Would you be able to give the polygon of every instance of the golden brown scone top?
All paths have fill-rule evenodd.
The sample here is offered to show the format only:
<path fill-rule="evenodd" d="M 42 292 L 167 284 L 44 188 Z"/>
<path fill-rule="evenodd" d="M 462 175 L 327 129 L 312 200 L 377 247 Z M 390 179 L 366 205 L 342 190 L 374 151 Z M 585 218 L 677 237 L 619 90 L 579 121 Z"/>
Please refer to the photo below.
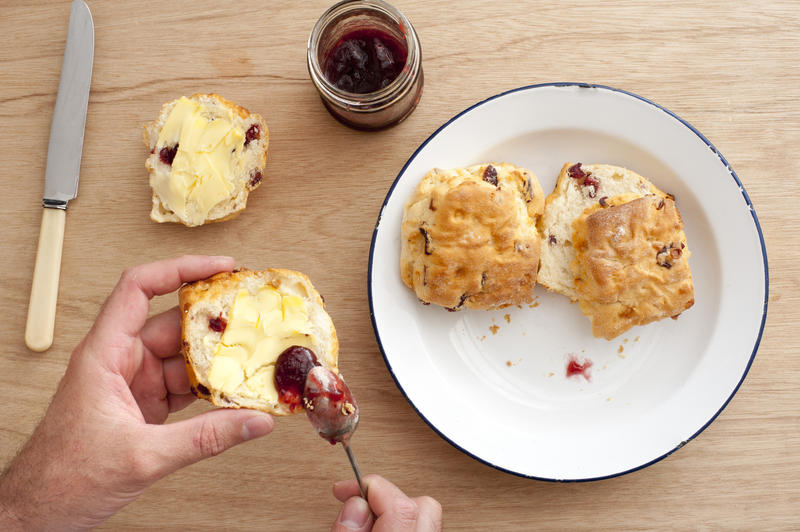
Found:
<path fill-rule="evenodd" d="M 505 163 L 492 163 L 448 170 L 433 169 L 423 178 L 406 206 L 402 227 L 401 273 L 404 283 L 415 291 L 418 298 L 425 303 L 434 303 L 455 311 L 464 307 L 475 309 L 492 309 L 530 302 L 533 297 L 541 243 L 535 224 L 543 209 L 544 196 L 536 176 L 528 170 Z"/>
<path fill-rule="evenodd" d="M 642 325 L 668 317 L 675 317 L 694 304 L 693 285 L 688 260 L 690 255 L 680 215 L 672 199 L 651 195 L 634 199 L 622 195 L 608 200 L 605 208 L 599 205 L 586 210 L 573 224 L 573 242 L 578 255 L 572 264 L 580 308 L 592 321 L 593 335 L 611 340 L 636 325 Z"/>

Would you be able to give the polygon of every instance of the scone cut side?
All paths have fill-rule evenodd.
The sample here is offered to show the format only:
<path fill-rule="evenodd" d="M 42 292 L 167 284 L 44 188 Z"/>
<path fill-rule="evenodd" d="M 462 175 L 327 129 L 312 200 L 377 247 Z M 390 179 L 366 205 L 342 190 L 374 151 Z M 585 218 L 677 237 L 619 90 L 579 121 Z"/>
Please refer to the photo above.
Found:
<path fill-rule="evenodd" d="M 542 241 L 535 226 L 544 206 L 544 195 L 535 174 L 529 170 L 506 163 L 495 162 L 463 168 L 431 170 L 423 177 L 405 207 L 401 233 L 401 278 L 424 304 L 434 303 L 453 311 L 465 308 L 484 310 L 501 308 L 532 302 Z"/>
<path fill-rule="evenodd" d="M 543 242 L 537 281 L 550 291 L 562 294 L 576 302 L 577 296 L 570 264 L 576 259 L 572 239 L 572 224 L 586 209 L 606 202 L 611 198 L 625 194 L 632 194 L 638 197 L 652 194 L 661 197 L 668 196 L 642 176 L 626 168 L 603 164 L 587 164 L 568 162 L 563 165 L 553 191 L 547 196 L 543 213 L 538 224 Z"/>
<path fill-rule="evenodd" d="M 266 163 L 269 138 L 268 126 L 262 117 L 216 94 L 195 94 L 188 98 L 182 97 L 163 105 L 158 119 L 145 125 L 142 139 L 150 152 L 145 164 L 153 193 L 151 219 L 157 222 L 175 222 L 190 226 L 195 226 L 231 219 L 245 209 L 249 193 L 261 184 Z"/>
<path fill-rule="evenodd" d="M 184 285 L 179 291 L 179 307 L 181 314 L 181 350 L 191 385 L 192 392 L 218 406 L 255 409 L 277 415 L 297 413 L 279 401 L 274 382 L 274 361 L 281 352 L 292 345 L 300 345 L 312 350 L 321 364 L 338 373 L 338 342 L 333 322 L 325 310 L 322 298 L 305 275 L 296 271 L 281 269 L 270 269 L 262 271 L 240 270 L 220 273 L 208 279 Z"/>
<path fill-rule="evenodd" d="M 573 222 L 573 243 L 576 254 L 570 266 L 575 281 L 575 291 L 581 311 L 591 319 L 593 335 L 610 340 L 637 325 L 643 325 L 668 317 L 675 317 L 694 304 L 693 284 L 688 260 L 691 254 L 688 247 L 680 215 L 672 198 L 653 194 L 638 198 L 634 193 L 608 199 L 605 206 L 599 204 L 588 209 Z"/>

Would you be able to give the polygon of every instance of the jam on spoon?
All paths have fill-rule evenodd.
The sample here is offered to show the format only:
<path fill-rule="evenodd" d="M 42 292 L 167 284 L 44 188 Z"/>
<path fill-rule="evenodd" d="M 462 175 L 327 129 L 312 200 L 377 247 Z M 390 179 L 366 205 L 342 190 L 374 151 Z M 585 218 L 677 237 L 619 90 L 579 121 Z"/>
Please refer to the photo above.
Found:
<path fill-rule="evenodd" d="M 363 497 L 367 499 L 358 465 L 349 444 L 350 437 L 357 428 L 359 417 L 358 406 L 349 388 L 341 377 L 328 368 L 320 365 L 314 352 L 307 348 L 299 346 L 291 346 L 281 353 L 276 361 L 274 378 L 280 402 L 289 406 L 290 410 L 294 411 L 303 406 L 312 425 L 321 437 L 333 444 L 342 443 L 355 474 Z"/>
<path fill-rule="evenodd" d="M 356 429 L 359 417 L 358 406 L 349 388 L 342 378 L 327 367 L 321 366 L 315 354 L 311 349 L 296 345 L 288 348 L 281 353 L 276 361 L 274 379 L 280 402 L 287 405 L 293 412 L 304 406 L 310 421 L 321 437 L 333 444 L 345 441 Z"/>
<path fill-rule="evenodd" d="M 306 381 L 303 400 L 309 420 L 321 437 L 333 444 L 340 442 L 346 442 L 357 427 L 359 416 L 358 407 L 348 387 L 340 375 L 336 374 L 328 368 L 321 366 L 316 366 L 309 371 Z"/>

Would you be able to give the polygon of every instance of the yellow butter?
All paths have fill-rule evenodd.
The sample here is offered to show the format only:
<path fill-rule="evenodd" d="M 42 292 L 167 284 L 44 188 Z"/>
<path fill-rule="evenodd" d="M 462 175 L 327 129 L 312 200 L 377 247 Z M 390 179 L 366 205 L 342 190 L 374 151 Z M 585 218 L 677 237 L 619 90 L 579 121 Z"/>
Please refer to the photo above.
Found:
<path fill-rule="evenodd" d="M 212 360 L 211 366 L 208 377 L 211 387 L 225 393 L 232 394 L 241 385 L 244 380 L 244 374 L 242 366 L 237 360 L 224 356 L 215 356 Z"/>
<path fill-rule="evenodd" d="M 289 335 L 291 336 L 281 338 L 272 336 L 267 336 L 260 341 L 252 355 L 244 365 L 246 375 L 254 374 L 257 369 L 266 365 L 270 365 L 274 364 L 280 354 L 288 348 L 294 345 L 305 347 L 311 347 L 310 338 L 304 335 Z"/>
<path fill-rule="evenodd" d="M 182 96 L 170 113 L 159 135 L 156 148 L 178 146 L 169 175 L 165 177 L 153 174 L 151 185 L 168 207 L 182 218 L 196 224 L 203 221 L 214 206 L 231 197 L 234 187 L 232 182 L 238 166 L 236 153 L 242 152 L 245 136 L 244 132 L 234 125 L 234 115 L 230 109 L 224 108 L 225 116 L 212 118 L 208 106 Z"/>
<path fill-rule="evenodd" d="M 228 346 L 220 344 L 215 356 L 229 358 L 238 362 L 240 366 L 244 366 L 248 359 L 248 351 L 241 345 L 234 345 Z"/>
<path fill-rule="evenodd" d="M 248 390 L 253 393 L 272 403 L 277 403 L 278 399 L 278 393 L 274 386 L 274 364 L 260 369 L 251 377 L 246 380 L 245 384 Z"/>
<path fill-rule="evenodd" d="M 308 326 L 308 317 L 305 308 L 305 301 L 298 296 L 284 296 L 282 299 L 283 325 L 287 331 L 301 334 L 307 332 Z"/>
<path fill-rule="evenodd" d="M 261 309 L 257 299 L 252 297 L 248 291 L 243 289 L 238 292 L 234 301 L 230 314 L 229 325 L 236 327 L 243 326 L 241 327 L 253 328 L 257 326 Z"/>
<path fill-rule="evenodd" d="M 273 379 L 275 361 L 284 350 L 293 345 L 313 347 L 313 338 L 305 332 L 311 330 L 306 302 L 300 296 L 282 295 L 275 287 L 267 286 L 260 289 L 255 295 L 245 290 L 240 290 L 235 297 L 226 328 L 213 354 L 211 372 L 215 375 L 208 374 L 211 386 L 230 393 L 234 392 L 271 401 L 278 401 Z M 228 388 L 218 388 L 215 382 Z"/>

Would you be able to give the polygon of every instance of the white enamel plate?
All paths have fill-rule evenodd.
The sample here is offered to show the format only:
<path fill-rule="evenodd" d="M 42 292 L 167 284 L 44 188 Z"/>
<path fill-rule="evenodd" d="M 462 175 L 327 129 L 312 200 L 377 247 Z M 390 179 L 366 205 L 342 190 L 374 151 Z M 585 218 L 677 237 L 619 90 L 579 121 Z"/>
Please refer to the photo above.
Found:
<path fill-rule="evenodd" d="M 636 95 L 606 87 L 567 83 L 523 87 L 488 99 L 460 113 L 428 138 L 408 160 L 388 193 L 373 235 L 368 283 L 373 325 L 389 371 L 420 416 L 448 442 L 480 461 L 513 474 L 548 480 L 592 480 L 618 475 L 650 465 L 683 446 L 713 421 L 740 386 L 756 353 L 766 315 L 768 288 L 767 260 L 759 224 L 746 192 L 727 162 L 701 133 L 672 113 Z M 604 163 L 627 167 L 649 178 L 659 188 L 675 195 L 692 253 L 690 262 L 695 288 L 695 305 L 679 317 L 632 329 L 613 341 L 593 338 L 588 319 L 566 298 L 537 287 L 535 304 L 489 312 L 467 310 L 451 313 L 435 305 L 423 306 L 401 280 L 399 269 L 401 219 L 407 199 L 427 170 L 471 165 L 490 161 L 509 162 L 533 170 L 548 194 L 564 162 Z M 566 376 L 569 359 L 591 363 L 589 378 L 580 375 Z"/>

